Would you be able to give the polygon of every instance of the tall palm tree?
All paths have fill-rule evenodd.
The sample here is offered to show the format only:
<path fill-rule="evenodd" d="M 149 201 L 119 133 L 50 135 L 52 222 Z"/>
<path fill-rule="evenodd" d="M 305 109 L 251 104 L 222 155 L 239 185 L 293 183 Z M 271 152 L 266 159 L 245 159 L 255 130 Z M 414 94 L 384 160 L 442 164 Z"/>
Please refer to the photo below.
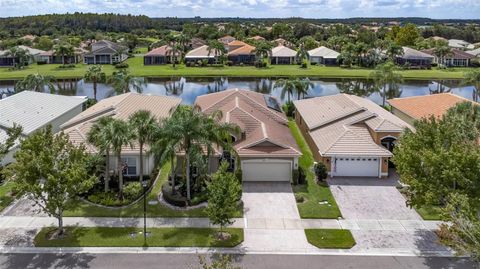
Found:
<path fill-rule="evenodd" d="M 181 33 L 177 35 L 177 40 L 180 46 L 181 46 L 182 56 L 187 52 L 187 46 L 191 39 L 192 38 L 188 35 L 183 33 Z M 182 60 L 181 58 L 180 60 Z"/>
<path fill-rule="evenodd" d="M 256 57 L 260 59 L 262 61 L 265 59 L 263 58 L 268 58 L 271 54 L 272 46 L 271 44 L 265 41 L 258 41 L 256 42 L 255 43 L 255 53 Z"/>
<path fill-rule="evenodd" d="M 70 57 L 74 55 L 75 51 L 72 45 L 60 44 L 60 45 L 56 45 L 53 50 L 56 55 L 61 55 L 62 57 L 62 61 L 64 67 L 66 63 L 66 57 Z"/>
<path fill-rule="evenodd" d="M 298 59 L 299 63 L 303 63 L 304 60 L 307 60 L 308 56 L 307 51 L 306 51 L 303 43 L 301 44 L 300 45 L 296 55 L 297 59 Z"/>
<path fill-rule="evenodd" d="M 464 74 L 464 84 L 467 85 L 473 85 L 474 88 L 473 93 L 473 97 L 472 99 L 476 102 L 478 102 L 480 98 L 480 70 L 473 70 Z"/>
<path fill-rule="evenodd" d="M 404 54 L 403 47 L 393 42 L 391 42 L 386 49 L 386 54 L 391 61 L 394 62 L 396 58 L 396 57 L 401 56 Z"/>
<path fill-rule="evenodd" d="M 172 61 L 172 65 L 174 69 L 176 66 L 176 58 L 180 53 L 182 49 L 182 48 L 178 42 L 178 38 L 177 36 L 173 34 L 170 34 L 165 37 L 165 38 L 170 48 L 167 52 L 167 55 L 171 57 Z"/>
<path fill-rule="evenodd" d="M 377 68 L 369 75 L 374 81 L 377 86 L 382 89 L 381 93 L 383 101 L 383 106 L 385 107 L 387 95 L 387 86 L 389 91 L 389 92 L 393 93 L 397 92 L 396 96 L 398 93 L 399 85 L 403 80 L 402 75 L 396 72 L 396 65 L 390 61 L 383 64 L 377 66 Z"/>
<path fill-rule="evenodd" d="M 143 92 L 143 88 L 146 84 L 146 80 L 141 77 L 134 77 L 125 69 L 118 71 L 114 72 L 108 80 L 117 94 L 127 93 L 132 90 L 139 93 Z"/>
<path fill-rule="evenodd" d="M 93 95 L 95 100 L 97 100 L 97 83 L 106 81 L 106 75 L 104 71 L 103 73 L 102 66 L 100 65 L 91 65 L 93 66 L 89 66 L 89 67 L 84 75 L 84 79 L 88 81 L 91 81 L 93 85 Z"/>
<path fill-rule="evenodd" d="M 439 43 L 441 44 L 437 46 L 434 48 L 434 52 L 435 56 L 439 59 L 438 63 L 447 66 L 445 63 L 445 57 L 449 56 L 453 54 L 451 49 L 447 44 Z"/>
<path fill-rule="evenodd" d="M 314 84 L 307 78 L 299 79 L 301 78 L 296 78 L 294 82 L 295 86 L 295 90 L 297 94 L 297 100 L 299 100 L 307 95 L 310 89 L 314 87 Z"/>
<path fill-rule="evenodd" d="M 223 57 L 225 53 L 225 48 L 224 44 L 217 40 L 210 40 L 207 45 L 208 47 L 207 46 L 208 55 L 212 54 L 212 51 L 215 58 L 215 63 L 218 63 L 218 59 L 219 57 Z"/>
<path fill-rule="evenodd" d="M 34 73 L 36 74 L 30 74 L 26 76 L 23 80 L 18 81 L 15 85 L 15 91 L 18 92 L 26 90 L 34 91 L 39 92 L 44 92 L 45 88 L 48 88 L 51 93 L 55 92 L 54 80 L 55 80 L 53 76 L 45 76 L 38 73 Z"/>
<path fill-rule="evenodd" d="M 129 122 L 134 137 L 139 145 L 140 168 L 139 171 L 140 174 L 139 179 L 141 183 L 143 180 L 143 163 L 144 165 L 143 153 L 144 145 L 151 142 L 156 129 L 158 124 L 155 118 L 150 111 L 144 110 L 139 110 L 132 114 L 129 118 Z"/>
<path fill-rule="evenodd" d="M 112 138 L 115 134 L 114 133 L 114 129 L 112 128 L 113 118 L 109 117 L 103 117 L 96 121 L 92 126 L 87 136 L 87 141 L 94 146 L 99 150 L 101 154 L 105 154 L 106 164 L 105 163 L 104 182 L 105 186 L 104 187 L 105 192 L 109 192 L 110 172 L 110 158 Z"/>
<path fill-rule="evenodd" d="M 275 88 L 282 88 L 281 97 L 283 100 L 285 97 L 286 94 L 287 96 L 287 101 L 289 102 L 291 101 L 291 97 L 296 89 L 295 79 L 290 79 L 279 79 L 275 82 L 274 87 Z"/>
<path fill-rule="evenodd" d="M 166 134 L 173 134 L 168 132 L 162 128 L 166 123 L 167 118 L 160 121 L 159 127 L 158 125 L 153 136 L 154 138 L 151 147 L 150 151 L 154 153 L 155 158 L 155 162 L 163 165 L 164 162 L 170 161 L 171 184 L 172 188 L 172 194 L 176 194 L 175 184 L 175 174 L 176 168 L 175 164 L 176 158 L 181 146 L 181 140 L 176 136 L 166 136 Z"/>
<path fill-rule="evenodd" d="M 132 147 L 133 138 L 133 134 L 131 128 L 127 122 L 120 119 L 113 119 L 113 122 L 111 123 L 111 127 L 113 134 L 111 138 L 111 147 L 117 158 L 117 171 L 119 182 L 119 198 L 123 200 L 123 165 L 121 155 L 123 146 L 129 145 Z"/>

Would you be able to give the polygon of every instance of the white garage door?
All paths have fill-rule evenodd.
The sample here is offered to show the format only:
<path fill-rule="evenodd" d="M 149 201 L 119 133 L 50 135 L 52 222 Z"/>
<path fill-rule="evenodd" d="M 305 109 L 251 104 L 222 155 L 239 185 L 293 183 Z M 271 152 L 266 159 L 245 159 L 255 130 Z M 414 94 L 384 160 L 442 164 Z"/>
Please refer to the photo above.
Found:
<path fill-rule="evenodd" d="M 356 177 L 354 176 L 363 177 L 379 177 L 379 167 L 380 163 L 379 158 L 365 157 L 352 157 L 340 158 L 336 157 L 336 164 L 335 162 L 336 168 L 333 176 L 349 176 Z"/>
<path fill-rule="evenodd" d="M 243 181 L 290 181 L 292 176 L 292 161 L 276 160 L 249 160 L 242 162 L 242 173 Z"/>

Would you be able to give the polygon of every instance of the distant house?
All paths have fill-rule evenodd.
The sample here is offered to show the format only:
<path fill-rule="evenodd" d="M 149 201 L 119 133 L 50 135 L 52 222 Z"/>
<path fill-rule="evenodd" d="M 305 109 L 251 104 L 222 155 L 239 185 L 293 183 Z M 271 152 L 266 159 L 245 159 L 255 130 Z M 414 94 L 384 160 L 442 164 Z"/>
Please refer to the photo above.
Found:
<path fill-rule="evenodd" d="M 295 64 L 297 60 L 297 52 L 287 47 L 283 46 L 278 46 L 274 48 L 273 47 L 272 52 L 271 58 L 270 60 L 271 64 Z"/>
<path fill-rule="evenodd" d="M 308 54 L 310 63 L 322 64 L 327 65 L 336 65 L 337 63 L 337 57 L 341 54 L 333 50 L 323 46 L 322 46 L 309 51 L 308 50 Z"/>
<path fill-rule="evenodd" d="M 248 44 L 242 41 L 236 40 L 233 41 L 229 43 L 228 42 L 227 48 L 226 46 L 227 51 L 232 51 L 237 49 L 246 45 L 248 45 Z"/>
<path fill-rule="evenodd" d="M 85 53 L 89 52 L 85 50 L 80 48 L 75 48 L 74 51 L 74 55 L 70 56 L 65 56 L 65 60 L 61 55 L 56 55 L 54 51 L 52 50 L 47 51 L 39 54 L 38 58 L 38 62 L 42 62 L 48 64 L 61 64 L 65 63 L 70 64 L 76 64 L 82 62 L 82 58 L 84 53 Z"/>
<path fill-rule="evenodd" d="M 24 50 L 26 50 L 32 57 L 34 62 L 36 62 L 40 60 L 40 55 L 45 52 L 45 51 L 33 48 L 28 46 L 21 45 L 17 47 Z"/>
<path fill-rule="evenodd" d="M 204 39 L 193 37 L 187 44 L 188 49 L 192 50 L 198 48 L 202 46 L 207 45 L 207 41 L 203 40 Z"/>
<path fill-rule="evenodd" d="M 84 97 L 75 97 L 28 91 L 21 92 L 0 100 L 0 143 L 4 143 L 7 138 L 6 129 L 13 127 L 14 122 L 23 128 L 21 136 L 25 137 L 51 124 L 53 132 L 60 131 L 60 125 L 64 123 L 83 111 L 84 103 L 87 99 Z M 19 146 L 17 142 L 0 161 L 0 165 L 5 165 L 14 162 L 14 154 L 17 150 Z"/>
<path fill-rule="evenodd" d="M 466 51 L 466 53 L 467 53 L 474 56 L 475 57 L 480 57 L 480 48 L 477 48 L 477 49 Z"/>
<path fill-rule="evenodd" d="M 171 47 L 169 45 L 165 45 L 160 47 L 153 49 L 146 54 L 145 53 L 144 60 L 144 65 L 158 65 L 174 63 L 172 62 L 174 61 L 178 63 L 179 61 L 178 59 L 180 55 L 180 51 L 175 53 L 177 54 L 173 55 L 173 51 Z"/>
<path fill-rule="evenodd" d="M 440 93 L 438 94 L 398 98 L 388 100 L 388 102 L 392 108 L 391 112 L 398 117 L 409 124 L 413 125 L 414 121 L 434 116 L 436 119 L 440 118 L 445 114 L 447 110 L 459 103 L 466 102 L 472 102 L 472 101 L 457 95 L 450 93 Z"/>
<path fill-rule="evenodd" d="M 435 55 L 435 49 L 430 49 L 422 50 L 422 52 L 424 52 L 433 56 L 434 56 L 433 63 L 440 64 L 447 66 L 458 67 L 468 67 L 470 64 L 470 60 L 476 56 L 474 56 L 464 51 L 457 49 L 452 48 L 451 51 L 452 53 L 449 55 L 447 55 L 441 59 Z"/>
<path fill-rule="evenodd" d="M 122 62 L 128 58 L 128 55 L 126 51 L 126 48 L 116 43 L 106 40 L 102 40 L 91 44 L 91 52 L 85 53 L 83 56 L 83 60 L 85 64 L 114 64 Z"/>
<path fill-rule="evenodd" d="M 408 47 L 403 47 L 403 55 L 400 55 L 396 57 L 396 63 L 400 65 L 405 65 L 410 67 L 411 68 L 418 68 L 422 69 L 427 68 L 427 69 L 431 68 L 432 63 L 434 58 L 434 56 Z"/>
<path fill-rule="evenodd" d="M 257 35 L 250 38 L 251 39 L 257 41 L 262 41 L 266 40 L 264 37 Z"/>
<path fill-rule="evenodd" d="M 464 50 L 470 50 L 474 49 L 474 45 L 466 41 L 462 40 L 455 39 L 451 39 L 449 40 L 448 41 L 448 45 L 449 47 Z"/>
<path fill-rule="evenodd" d="M 199 47 L 188 52 L 185 56 L 185 62 L 186 64 L 191 63 L 197 63 L 198 61 L 202 61 L 206 60 L 209 64 L 217 63 L 220 53 L 213 50 L 209 52 L 208 47 L 208 45 L 204 45 L 200 47 Z"/>
<path fill-rule="evenodd" d="M 232 50 L 229 50 L 228 55 L 227 53 L 228 60 L 232 62 L 232 64 L 237 65 L 243 64 L 244 65 L 251 65 L 255 64 L 256 57 L 255 52 L 255 47 L 247 44 L 243 46 L 239 47 Z"/>
<path fill-rule="evenodd" d="M 447 41 L 448 43 L 448 40 L 442 37 L 438 36 L 434 36 L 430 37 L 430 38 L 436 41 Z"/>
<path fill-rule="evenodd" d="M 225 45 L 226 46 L 231 42 L 236 40 L 237 39 L 229 35 L 226 35 L 226 36 L 219 38 L 218 41 L 219 41 Z"/>
<path fill-rule="evenodd" d="M 0 51 L 0 67 L 13 67 L 16 62 L 18 62 L 18 59 L 9 55 L 8 55 L 7 51 Z"/>

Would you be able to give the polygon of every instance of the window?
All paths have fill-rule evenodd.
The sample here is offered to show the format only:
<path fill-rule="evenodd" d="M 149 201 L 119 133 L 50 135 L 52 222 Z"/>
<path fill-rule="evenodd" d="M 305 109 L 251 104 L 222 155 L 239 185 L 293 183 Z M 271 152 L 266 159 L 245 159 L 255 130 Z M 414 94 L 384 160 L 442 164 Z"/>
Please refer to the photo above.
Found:
<path fill-rule="evenodd" d="M 134 157 L 124 157 L 122 158 L 123 166 L 123 174 L 126 175 L 136 175 L 137 173 L 137 159 Z"/>

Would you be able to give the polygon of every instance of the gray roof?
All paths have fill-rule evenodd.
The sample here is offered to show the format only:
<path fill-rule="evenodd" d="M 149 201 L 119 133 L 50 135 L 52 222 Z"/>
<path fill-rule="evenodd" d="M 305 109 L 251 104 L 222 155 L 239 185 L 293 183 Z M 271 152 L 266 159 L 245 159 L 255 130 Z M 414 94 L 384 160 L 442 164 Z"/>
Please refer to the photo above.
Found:
<path fill-rule="evenodd" d="M 335 59 L 341 54 L 337 52 L 324 46 L 322 46 L 308 51 L 308 55 L 311 57 L 322 57 L 326 59 Z"/>
<path fill-rule="evenodd" d="M 28 91 L 24 91 L 1 100 L 0 101 L 0 128 L 11 128 L 15 122 L 23 127 L 23 134 L 27 135 L 44 126 L 85 102 L 87 98 L 81 97 L 74 97 Z"/>
<path fill-rule="evenodd" d="M 403 47 L 404 54 L 401 56 L 400 57 L 400 58 L 407 59 L 432 59 L 435 57 L 431 55 L 408 47 Z"/>
<path fill-rule="evenodd" d="M 453 47 L 451 48 L 469 49 L 473 49 L 474 47 L 474 45 L 470 43 L 463 40 L 454 39 L 450 39 L 449 41 L 448 39 L 448 46 Z"/>
<path fill-rule="evenodd" d="M 45 51 L 37 49 L 22 45 L 21 45 L 17 47 L 28 51 L 29 54 L 34 56 L 42 53 L 45 53 Z"/>
<path fill-rule="evenodd" d="M 475 56 L 480 56 L 480 48 L 477 48 L 477 49 L 467 51 L 465 52 Z"/>

